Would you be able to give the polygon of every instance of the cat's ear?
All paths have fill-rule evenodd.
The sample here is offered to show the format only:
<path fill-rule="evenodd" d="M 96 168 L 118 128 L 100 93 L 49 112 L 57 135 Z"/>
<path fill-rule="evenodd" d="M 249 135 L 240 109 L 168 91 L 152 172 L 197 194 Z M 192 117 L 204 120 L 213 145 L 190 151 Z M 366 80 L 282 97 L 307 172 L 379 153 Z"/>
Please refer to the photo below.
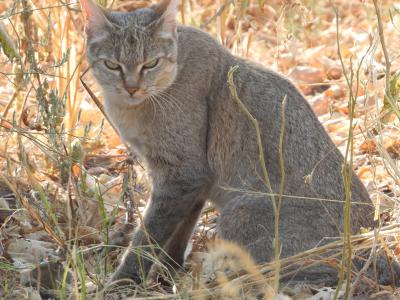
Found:
<path fill-rule="evenodd" d="M 90 37 L 104 33 L 108 29 L 112 28 L 112 24 L 106 18 L 104 10 L 98 5 L 94 1 L 96 0 L 80 0 L 80 2 L 85 19 L 85 28 L 86 34 Z"/>
<path fill-rule="evenodd" d="M 153 6 L 152 9 L 161 17 L 157 22 L 157 33 L 163 36 L 168 37 L 176 37 L 177 25 L 176 19 L 178 10 L 179 0 L 162 0 L 161 2 Z"/>

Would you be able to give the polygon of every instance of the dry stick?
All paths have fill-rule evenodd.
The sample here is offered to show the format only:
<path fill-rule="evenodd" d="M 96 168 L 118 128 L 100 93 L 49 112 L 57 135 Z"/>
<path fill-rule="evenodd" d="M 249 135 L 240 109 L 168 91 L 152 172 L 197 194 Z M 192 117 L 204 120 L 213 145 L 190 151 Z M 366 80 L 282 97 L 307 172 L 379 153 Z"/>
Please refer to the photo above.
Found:
<path fill-rule="evenodd" d="M 78 0 L 77 2 L 65 3 L 65 4 L 49 6 L 44 7 L 40 7 L 33 9 L 23 9 L 19 11 L 9 14 L 5 14 L 1 16 L 0 15 L 0 20 L 4 20 L 16 15 L 20 14 L 27 13 L 40 10 L 45 10 L 62 7 L 68 6 L 72 6 L 78 4 L 79 4 Z"/>
<path fill-rule="evenodd" d="M 276 222 L 280 220 L 278 216 L 279 212 L 278 209 L 270 182 L 265 160 L 263 146 L 261 138 L 261 134 L 260 130 L 259 123 L 253 116 L 238 96 L 236 88 L 233 77 L 234 73 L 240 67 L 236 65 L 236 66 L 231 67 L 228 73 L 228 82 L 229 88 L 231 95 L 237 103 L 239 107 L 245 114 L 251 122 L 255 128 L 258 147 L 259 153 L 259 161 L 261 169 L 262 169 L 264 186 L 265 185 L 269 191 L 271 195 L 271 199 L 274 212 L 275 220 L 275 234 L 278 233 L 278 234 L 274 236 L 274 257 L 276 265 L 275 274 L 275 279 L 274 286 L 276 293 L 279 288 L 279 276 L 280 272 L 279 253 L 279 223 L 277 226 Z M 284 112 L 281 113 L 284 115 Z M 286 96 L 284 100 L 285 102 Z"/>
<path fill-rule="evenodd" d="M 377 0 L 373 0 L 374 5 L 378 23 L 378 31 L 381 45 L 384 56 L 386 68 L 386 74 L 385 78 L 386 82 L 386 90 L 385 92 L 392 102 L 392 103 L 389 104 L 393 105 L 394 104 L 392 95 L 390 89 L 390 72 L 391 64 L 385 41 L 385 39 L 383 31 L 383 27 L 380 10 L 378 6 Z"/>
<path fill-rule="evenodd" d="M 116 133 L 118 134 L 118 131 L 113 123 L 109 118 L 106 113 L 103 105 L 93 92 L 88 86 L 83 79 L 84 75 L 91 69 L 89 68 L 87 68 L 82 74 L 80 77 L 80 81 L 83 86 L 88 93 L 91 98 L 102 113 L 109 123 L 113 128 Z"/>
<path fill-rule="evenodd" d="M 186 24 L 185 11 L 185 5 L 186 1 L 184 0 L 182 0 L 181 3 L 180 9 L 181 17 L 181 21 L 184 26 Z"/>
<path fill-rule="evenodd" d="M 69 120 L 70 124 L 68 125 L 69 129 L 67 130 L 72 131 L 73 126 L 71 125 L 76 122 L 72 122 L 72 121 L 76 121 L 76 112 L 77 106 L 76 108 L 77 101 L 76 101 L 78 89 L 77 86 L 78 86 L 77 82 L 78 78 L 77 76 L 75 83 L 76 89 L 74 95 L 74 104 L 71 108 L 70 101 L 70 96 L 67 97 L 68 101 L 68 103 L 67 108 L 68 106 Z M 67 91 L 71 90 L 70 89 L 70 86 L 73 80 L 73 77 L 77 74 L 79 74 L 81 69 L 82 63 L 84 57 L 82 56 L 81 56 L 72 73 L 69 77 L 63 93 L 63 97 L 67 95 Z M 79 79 L 83 85 L 85 84 L 82 81 L 82 77 L 87 71 L 87 69 Z M 69 72 L 69 63 L 67 67 L 68 69 L 68 74 Z M 85 89 L 87 90 L 85 86 L 84 85 Z"/>
<path fill-rule="evenodd" d="M 211 18 L 200 26 L 201 29 L 204 29 L 206 27 L 221 15 L 224 11 L 230 4 L 234 4 L 234 0 L 227 0 L 218 10 Z"/>
<path fill-rule="evenodd" d="M 397 116 L 400 120 L 400 112 L 395 103 L 396 103 L 391 92 L 390 87 L 390 78 L 391 70 L 390 72 L 391 64 L 387 48 L 383 31 L 383 25 L 380 10 L 378 6 L 377 0 L 373 0 L 374 5 L 378 23 L 378 33 L 380 40 L 381 45 L 384 56 L 386 68 L 385 73 L 386 86 L 385 87 L 385 94 L 390 105 L 393 111 Z M 384 159 L 384 164 L 390 175 L 394 172 L 400 178 L 400 174 L 390 158 L 387 161 L 391 168 L 390 172 L 388 167 L 386 167 L 387 163 Z"/>
<path fill-rule="evenodd" d="M 375 238 L 373 242 L 372 250 L 368 258 L 363 267 L 358 273 L 356 279 L 355 279 L 351 289 L 350 295 L 352 295 L 357 287 L 362 275 L 364 275 L 372 263 L 376 253 L 376 245 L 377 237 L 378 233 L 376 229 L 374 230 L 375 236 Z"/>
<path fill-rule="evenodd" d="M 385 93 L 387 97 L 389 103 L 393 111 L 397 116 L 400 120 L 400 112 L 396 106 L 396 102 L 394 99 L 390 89 L 390 74 L 391 64 L 389 56 L 387 49 L 384 35 L 383 30 L 383 25 L 380 10 L 378 6 L 377 0 L 373 0 L 374 5 L 378 23 L 378 31 L 381 45 L 384 56 L 386 68 L 385 73 L 386 74 L 385 79 L 386 82 Z"/>
<path fill-rule="evenodd" d="M 41 217 L 39 212 L 37 212 L 36 208 L 33 208 L 29 201 L 22 196 L 18 191 L 16 187 L 8 180 L 8 178 L 0 173 L 0 177 L 1 179 L 8 187 L 14 194 L 19 201 L 22 206 L 29 212 L 33 219 L 34 219 L 40 224 L 44 227 L 43 228 L 49 235 L 58 245 L 64 249 L 65 249 L 65 244 L 63 240 L 58 236 L 47 222 L 42 219 L 44 218 Z"/>
<path fill-rule="evenodd" d="M 316 201 L 326 202 L 337 203 L 341 203 L 345 204 L 345 201 L 336 199 L 318 198 L 313 197 L 297 196 L 286 194 L 281 195 L 288 199 L 286 200 L 294 200 L 298 199 Z M 271 196 L 271 194 L 269 193 L 260 192 L 251 190 L 240 189 L 229 187 L 219 185 L 220 188 L 226 190 L 226 191 L 239 192 L 245 194 L 256 195 Z M 353 205 L 357 205 L 372 206 L 372 204 L 364 202 L 357 202 L 353 201 L 349 204 Z M 388 205 L 383 205 L 384 208 L 388 208 L 393 207 Z M 274 196 L 278 196 L 279 198 L 279 194 L 273 194 Z"/>
<path fill-rule="evenodd" d="M 118 134 L 118 131 L 115 126 L 109 118 L 106 113 L 104 107 L 100 101 L 95 95 L 92 91 L 83 80 L 83 76 L 88 72 L 90 68 L 87 68 L 80 77 L 80 81 L 83 86 L 97 106 L 103 115 L 107 120 L 117 134 Z M 128 173 L 130 174 L 130 178 L 132 178 L 132 176 L 131 171 L 132 173 L 131 167 L 128 167 Z M 132 218 L 128 217 L 126 221 L 130 222 L 129 220 Z M 128 145 L 125 144 L 126 148 L 129 149 Z M 129 214 L 129 211 L 127 211 L 127 214 Z"/>
<path fill-rule="evenodd" d="M 80 77 L 80 80 L 82 84 L 90 96 L 102 113 L 109 123 L 113 128 L 118 135 L 118 131 L 115 126 L 109 118 L 102 104 L 92 91 L 83 80 L 83 76 L 88 72 L 90 68 L 87 68 Z M 148 233 L 147 229 L 143 226 L 146 238 L 150 245 L 152 245 L 152 241 L 151 238 Z M 150 247 L 154 257 L 156 257 L 156 255 L 154 247 Z M 139 217 L 141 224 L 144 224 L 140 214 L 139 213 Z M 129 149 L 129 146 L 125 143 L 126 149 L 130 150 Z M 160 249 L 162 248 L 157 245 Z"/>

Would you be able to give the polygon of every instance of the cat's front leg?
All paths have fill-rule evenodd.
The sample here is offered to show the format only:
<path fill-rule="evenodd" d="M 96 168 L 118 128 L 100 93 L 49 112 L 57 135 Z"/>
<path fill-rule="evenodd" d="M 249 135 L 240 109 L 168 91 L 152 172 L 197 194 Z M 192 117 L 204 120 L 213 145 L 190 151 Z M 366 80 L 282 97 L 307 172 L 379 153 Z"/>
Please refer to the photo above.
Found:
<path fill-rule="evenodd" d="M 131 244 L 123 256 L 121 264 L 111 278 L 112 282 L 123 280 L 132 280 L 138 283 L 142 282 L 150 269 L 154 259 L 160 252 L 160 248 L 164 248 L 169 240 L 180 224 L 185 218 L 199 203 L 203 203 L 208 192 L 209 184 L 204 180 L 191 183 L 184 181 L 175 182 L 155 188 L 144 214 L 142 224 L 136 229 Z"/>
<path fill-rule="evenodd" d="M 179 225 L 177 229 L 173 234 L 171 238 L 166 246 L 166 252 L 163 256 L 162 263 L 167 266 L 180 267 L 184 264 L 184 254 L 191 236 L 192 236 L 193 230 L 198 220 L 206 199 L 203 199 L 203 201 L 199 201 L 188 214 L 185 218 Z"/>

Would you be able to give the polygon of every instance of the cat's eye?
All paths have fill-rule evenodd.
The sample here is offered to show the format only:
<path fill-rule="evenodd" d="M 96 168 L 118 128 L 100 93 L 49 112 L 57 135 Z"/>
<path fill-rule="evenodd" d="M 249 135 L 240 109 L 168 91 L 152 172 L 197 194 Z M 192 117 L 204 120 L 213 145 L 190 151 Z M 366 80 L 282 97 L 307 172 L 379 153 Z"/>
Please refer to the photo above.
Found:
<path fill-rule="evenodd" d="M 159 61 L 159 59 L 155 59 L 143 65 L 143 68 L 147 69 L 151 69 L 157 66 L 157 65 Z"/>
<path fill-rule="evenodd" d="M 104 60 L 104 63 L 106 67 L 112 70 L 119 70 L 121 68 L 119 64 L 113 62 L 108 60 Z"/>

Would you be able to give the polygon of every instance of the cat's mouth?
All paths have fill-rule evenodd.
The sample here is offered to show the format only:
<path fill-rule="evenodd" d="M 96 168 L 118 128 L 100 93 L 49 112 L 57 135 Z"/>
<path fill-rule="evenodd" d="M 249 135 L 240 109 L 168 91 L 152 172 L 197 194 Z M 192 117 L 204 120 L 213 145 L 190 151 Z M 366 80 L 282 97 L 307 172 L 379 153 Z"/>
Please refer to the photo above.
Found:
<path fill-rule="evenodd" d="M 130 105 L 128 106 L 137 107 L 146 102 L 157 102 L 158 96 L 159 96 L 159 92 L 154 91 L 150 90 L 139 90 L 134 94 L 132 95 L 128 93 L 127 92 L 124 98 L 124 101 Z"/>
<path fill-rule="evenodd" d="M 145 102 L 149 97 L 150 99 L 150 95 L 144 92 L 141 92 L 139 91 L 132 95 L 128 93 L 126 93 L 125 97 L 124 97 L 130 106 L 134 106 L 135 107 L 140 105 Z"/>

